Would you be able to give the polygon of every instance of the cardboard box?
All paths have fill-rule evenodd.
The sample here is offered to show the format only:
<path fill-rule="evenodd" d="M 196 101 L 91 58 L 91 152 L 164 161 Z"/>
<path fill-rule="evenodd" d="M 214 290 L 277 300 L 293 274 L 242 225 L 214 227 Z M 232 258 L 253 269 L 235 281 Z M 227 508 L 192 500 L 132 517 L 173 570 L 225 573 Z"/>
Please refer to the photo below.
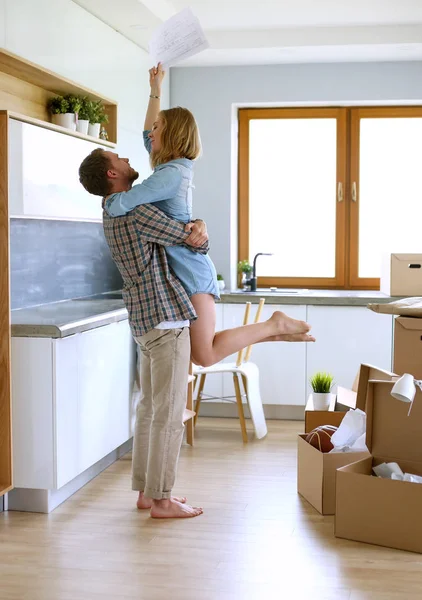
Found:
<path fill-rule="evenodd" d="M 298 440 L 298 493 L 302 496 L 319 512 L 324 515 L 330 515 L 335 513 L 336 499 L 335 491 L 336 475 L 336 470 L 340 467 L 369 456 L 368 452 L 332 453 L 322 453 L 305 441 L 306 434 L 300 434 Z"/>
<path fill-rule="evenodd" d="M 328 410 L 314 410 L 312 394 L 310 394 L 305 408 L 305 433 L 308 433 L 317 427 L 324 425 L 332 425 L 338 427 L 347 411 L 351 408 L 356 408 L 356 391 L 338 387 L 337 393 L 330 404 Z M 344 405 L 345 402 L 349 404 Z"/>
<path fill-rule="evenodd" d="M 422 318 L 408 317 L 400 317 L 395 317 L 394 326 L 394 345 L 393 368 L 394 372 L 400 375 L 406 373 L 410 373 L 417 379 L 422 379 Z"/>
<path fill-rule="evenodd" d="M 298 439 L 298 473 L 297 477 L 298 493 L 303 497 L 322 514 L 326 515 L 335 514 L 336 499 L 336 469 L 370 456 L 368 452 L 332 453 L 322 453 L 305 441 L 306 434 L 299 434 Z M 354 408 L 365 409 L 368 381 L 372 378 L 391 380 L 394 374 L 363 363 L 352 387 L 357 391 L 338 388 L 337 403 L 345 409 Z M 308 415 L 308 424 L 324 425 L 329 424 L 338 425 L 332 421 L 337 417 L 339 425 L 347 410 L 341 411 L 310 411 L 313 415 L 314 421 L 310 420 Z"/>
<path fill-rule="evenodd" d="M 380 287 L 381 292 L 389 296 L 422 296 L 422 254 L 387 254 L 383 256 L 381 272 Z"/>
<path fill-rule="evenodd" d="M 355 379 L 351 390 L 342 387 L 338 387 L 337 396 L 332 402 L 328 410 L 324 411 L 318 410 L 313 410 L 312 393 L 309 397 L 305 410 L 305 433 L 308 433 L 317 427 L 324 425 L 332 425 L 338 427 L 347 411 L 351 408 L 365 410 L 366 393 L 366 389 L 369 379 L 391 380 L 394 374 L 377 368 L 368 364 L 362 364 Z"/>
<path fill-rule="evenodd" d="M 383 462 L 397 462 L 404 472 L 422 475 L 422 445 L 421 441 L 422 421 L 422 394 L 418 388 L 410 416 L 408 416 L 409 405 L 391 397 L 393 382 L 370 382 L 368 387 L 367 404 L 367 445 L 371 452 L 371 457 L 341 468 L 337 471 L 336 488 L 336 504 L 335 535 L 342 538 L 422 553 L 422 484 L 412 483 L 382 479 L 372 475 L 372 467 Z"/>

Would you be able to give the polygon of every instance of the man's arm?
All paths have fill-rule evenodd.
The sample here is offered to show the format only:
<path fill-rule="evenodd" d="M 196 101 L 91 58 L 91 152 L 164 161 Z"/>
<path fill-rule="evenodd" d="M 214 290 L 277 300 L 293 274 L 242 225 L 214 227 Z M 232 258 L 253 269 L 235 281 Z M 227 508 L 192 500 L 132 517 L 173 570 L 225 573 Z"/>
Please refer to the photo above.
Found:
<path fill-rule="evenodd" d="M 163 168 L 153 173 L 146 179 L 141 184 L 137 184 L 127 191 L 112 194 L 106 197 L 104 206 L 106 211 L 110 216 L 115 217 L 122 216 L 132 211 L 135 207 L 171 198 L 177 194 L 183 176 L 175 165 L 168 165 Z"/>
<path fill-rule="evenodd" d="M 174 246 L 179 244 L 183 244 L 191 250 L 199 253 L 206 254 L 209 249 L 208 241 L 199 247 L 194 247 L 185 243 L 192 233 L 185 231 L 186 224 L 172 219 L 165 215 L 162 211 L 150 204 L 141 206 L 142 208 L 135 208 L 131 213 L 136 223 L 141 235 L 145 240 L 166 246 Z"/>

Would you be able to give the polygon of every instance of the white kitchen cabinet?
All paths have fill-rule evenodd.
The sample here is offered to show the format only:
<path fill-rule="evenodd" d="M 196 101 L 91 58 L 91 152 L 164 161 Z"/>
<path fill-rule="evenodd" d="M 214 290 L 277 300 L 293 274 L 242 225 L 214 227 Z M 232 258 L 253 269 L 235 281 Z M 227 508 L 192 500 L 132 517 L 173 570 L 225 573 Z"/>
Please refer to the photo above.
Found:
<path fill-rule="evenodd" d="M 98 144 L 9 118 L 9 138 L 8 142 L 9 170 L 9 216 L 44 217 L 67 219 L 91 219 L 100 221 L 102 217 L 101 199 L 87 192 L 79 182 L 78 171 L 81 162 Z"/>
<path fill-rule="evenodd" d="M 263 404 L 288 405 L 305 405 L 305 377 L 306 349 L 305 344 L 278 342 L 268 342 L 254 345 L 251 356 L 251 361 L 257 364 L 260 374 L 260 382 L 261 396 Z M 245 308 L 245 304 L 224 304 L 223 323 L 225 329 L 242 325 Z M 275 310 L 282 310 L 294 319 L 306 320 L 306 306 L 296 306 L 264 305 L 261 317 L 261 321 L 268 319 Z M 234 395 L 233 380 L 231 375 L 225 374 L 223 378 L 223 395 Z M 251 305 L 250 322 L 253 322 L 258 304 Z M 226 359 L 226 363 L 236 361 L 237 354 Z"/>
<path fill-rule="evenodd" d="M 335 383 L 344 387 L 351 387 L 361 363 L 368 363 L 386 370 L 391 370 L 392 343 L 392 316 L 375 313 L 364 307 L 342 306 L 317 306 L 309 305 L 307 319 L 312 326 L 312 333 L 317 339 L 316 344 L 307 344 L 307 361 L 306 378 L 308 383 L 310 377 L 317 371 L 327 371 L 334 375 Z"/>
<path fill-rule="evenodd" d="M 127 321 L 121 321 L 61 339 L 35 338 L 12 338 L 12 388 L 14 484 L 16 488 L 27 488 L 49 490 L 60 488 L 128 440 L 131 436 L 130 428 L 135 361 L 135 346 Z"/>

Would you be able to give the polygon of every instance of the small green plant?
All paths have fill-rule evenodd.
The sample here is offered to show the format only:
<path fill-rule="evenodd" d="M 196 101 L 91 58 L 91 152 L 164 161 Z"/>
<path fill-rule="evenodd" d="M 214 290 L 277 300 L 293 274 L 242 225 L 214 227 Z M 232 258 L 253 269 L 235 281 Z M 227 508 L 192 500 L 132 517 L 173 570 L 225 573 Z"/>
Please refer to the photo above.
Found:
<path fill-rule="evenodd" d="M 89 120 L 91 124 L 99 123 L 103 124 L 108 123 L 108 116 L 105 112 L 105 108 L 101 100 L 92 102 L 91 112 Z"/>
<path fill-rule="evenodd" d="M 252 271 L 252 267 L 249 262 L 248 260 L 243 260 L 238 262 L 238 273 L 243 273 L 250 274 Z"/>
<path fill-rule="evenodd" d="M 51 98 L 48 102 L 47 107 L 51 114 L 64 114 L 70 112 L 69 102 L 65 97 L 59 96 Z"/>
<path fill-rule="evenodd" d="M 93 102 L 86 96 L 85 96 L 81 98 L 81 106 L 78 115 L 79 120 L 87 120 L 89 121 L 93 113 Z"/>
<path fill-rule="evenodd" d="M 77 114 L 80 110 L 82 105 L 82 98 L 71 94 L 68 94 L 64 96 L 64 100 L 68 102 L 69 112 Z"/>
<path fill-rule="evenodd" d="M 224 278 L 221 274 L 217 274 L 217 280 L 219 281 L 223 281 L 224 279 Z"/>
<path fill-rule="evenodd" d="M 331 374 L 324 372 L 317 372 L 311 377 L 310 382 L 312 388 L 315 393 L 329 393 L 331 389 L 333 384 L 334 378 Z"/>

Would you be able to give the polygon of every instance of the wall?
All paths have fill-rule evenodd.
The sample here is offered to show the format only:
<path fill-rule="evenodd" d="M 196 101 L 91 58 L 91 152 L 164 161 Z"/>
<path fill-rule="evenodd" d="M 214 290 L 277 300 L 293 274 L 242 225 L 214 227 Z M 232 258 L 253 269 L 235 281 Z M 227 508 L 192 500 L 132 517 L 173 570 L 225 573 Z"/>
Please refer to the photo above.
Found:
<path fill-rule="evenodd" d="M 149 175 L 148 157 L 143 148 L 142 136 L 143 122 L 149 94 L 148 69 L 151 65 L 147 53 L 70 0 L 0 0 L 0 46 L 31 61 L 71 79 L 118 102 L 118 152 L 123 156 L 130 156 L 132 165 L 140 172 L 141 177 Z M 163 93 L 163 107 L 168 105 L 168 80 Z"/>
<path fill-rule="evenodd" d="M 237 198 L 236 173 L 237 129 L 235 104 L 258 105 L 265 103 L 276 105 L 332 104 L 338 105 L 393 102 L 422 104 L 422 62 L 402 62 L 398 63 L 328 64 L 189 68 L 173 68 L 171 74 L 170 102 L 172 106 L 179 105 L 185 106 L 192 110 L 199 124 L 204 150 L 202 159 L 198 163 L 195 170 L 194 214 L 207 220 L 211 241 L 211 255 L 219 271 L 228 279 L 231 271 L 231 282 L 235 282 L 234 268 L 237 257 Z"/>
<path fill-rule="evenodd" d="M 122 288 L 122 279 L 112 259 L 104 237 L 102 223 L 19 218 L 10 220 L 10 266 L 11 288 L 11 308 L 14 309 L 92 295 Z"/>

